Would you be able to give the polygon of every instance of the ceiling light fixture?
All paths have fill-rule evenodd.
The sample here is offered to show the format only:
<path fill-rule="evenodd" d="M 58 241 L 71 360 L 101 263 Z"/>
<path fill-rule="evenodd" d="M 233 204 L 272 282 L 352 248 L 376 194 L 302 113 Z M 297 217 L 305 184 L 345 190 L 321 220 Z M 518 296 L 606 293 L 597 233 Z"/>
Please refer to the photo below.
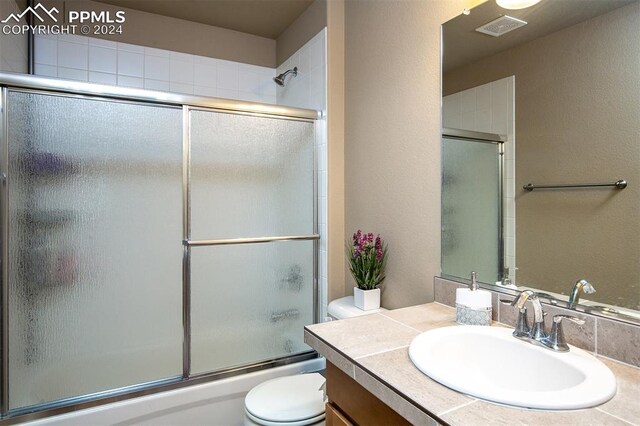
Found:
<path fill-rule="evenodd" d="M 541 0 L 496 0 L 496 3 L 501 7 L 505 9 L 515 10 L 527 8 L 537 4 Z"/>

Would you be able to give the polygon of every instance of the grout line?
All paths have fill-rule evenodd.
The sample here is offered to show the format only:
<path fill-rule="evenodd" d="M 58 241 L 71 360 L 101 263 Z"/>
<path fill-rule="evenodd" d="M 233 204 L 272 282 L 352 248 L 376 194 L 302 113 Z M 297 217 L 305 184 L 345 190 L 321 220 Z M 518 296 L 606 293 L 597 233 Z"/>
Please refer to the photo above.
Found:
<path fill-rule="evenodd" d="M 601 354 L 597 354 L 596 353 L 597 357 L 603 358 L 607 360 L 623 366 L 632 368 L 636 369 L 640 369 L 640 365 L 638 366 L 631 364 L 625 362 L 617 359 L 612 358 Z"/>
<path fill-rule="evenodd" d="M 598 353 L 598 318 L 594 316 L 594 351 L 597 355 Z"/>
<path fill-rule="evenodd" d="M 465 403 L 454 407 L 437 414 L 437 416 L 441 417 L 442 416 L 450 413 L 456 410 L 463 408 L 472 404 L 478 401 L 478 399 L 473 399 L 470 401 Z"/>
<path fill-rule="evenodd" d="M 393 351 L 398 349 L 407 348 L 409 347 L 408 343 L 407 345 L 400 346 L 382 350 L 353 358 L 354 360 L 358 360 L 364 358 L 389 352 Z"/>
<path fill-rule="evenodd" d="M 605 414 L 615 418 L 628 424 L 635 426 L 637 426 L 637 424 L 625 419 L 618 416 L 610 413 L 606 411 L 599 407 L 596 407 L 595 409 Z"/>
<path fill-rule="evenodd" d="M 395 319 L 384 314 L 385 311 L 382 311 L 377 313 L 405 327 L 417 332 L 422 333 L 423 331 L 408 325 Z"/>

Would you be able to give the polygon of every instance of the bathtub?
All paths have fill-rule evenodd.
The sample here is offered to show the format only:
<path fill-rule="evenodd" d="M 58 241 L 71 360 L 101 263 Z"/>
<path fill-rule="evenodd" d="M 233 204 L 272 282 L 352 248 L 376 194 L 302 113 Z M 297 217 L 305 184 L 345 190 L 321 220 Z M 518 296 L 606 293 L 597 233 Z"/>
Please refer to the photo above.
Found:
<path fill-rule="evenodd" d="M 244 421 L 244 397 L 251 388 L 266 380 L 283 376 L 323 370 L 325 366 L 325 358 L 319 358 L 220 380 L 118 402 L 29 422 L 28 425 L 83 425 L 199 425 L 242 425 Z"/>

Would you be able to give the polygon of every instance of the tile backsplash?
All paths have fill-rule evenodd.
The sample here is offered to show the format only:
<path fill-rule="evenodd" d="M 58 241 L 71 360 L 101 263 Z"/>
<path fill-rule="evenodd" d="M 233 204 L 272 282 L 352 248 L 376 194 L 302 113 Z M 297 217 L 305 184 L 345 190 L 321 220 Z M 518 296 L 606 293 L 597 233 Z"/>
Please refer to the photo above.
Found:
<path fill-rule="evenodd" d="M 35 75 L 119 86 L 181 93 L 276 104 L 276 85 L 271 81 L 277 71 L 273 68 L 265 67 L 194 55 L 74 35 L 48 35 L 35 37 Z"/>
<path fill-rule="evenodd" d="M 557 314 L 572 315 L 584 320 L 586 324 L 578 325 L 568 321 L 564 322 L 564 333 L 568 343 L 594 353 L 635 366 L 640 367 L 640 326 L 613 320 L 542 303 L 547 314 L 547 328 L 552 317 Z M 455 293 L 456 289 L 467 285 L 435 276 L 434 281 L 435 301 L 442 304 L 455 307 Z M 494 320 L 513 327 L 516 320 L 515 308 L 505 304 L 499 303 L 499 299 L 512 300 L 512 296 L 492 291 L 493 295 Z"/>

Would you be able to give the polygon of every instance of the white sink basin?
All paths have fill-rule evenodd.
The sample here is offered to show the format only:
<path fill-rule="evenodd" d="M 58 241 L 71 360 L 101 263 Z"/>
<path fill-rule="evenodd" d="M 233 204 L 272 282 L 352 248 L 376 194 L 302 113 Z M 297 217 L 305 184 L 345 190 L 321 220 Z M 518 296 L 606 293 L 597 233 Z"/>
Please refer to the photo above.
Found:
<path fill-rule="evenodd" d="M 516 339 L 511 335 L 512 329 L 501 327 L 454 326 L 440 328 L 422 333 L 413 340 L 409 349 L 410 358 L 417 368 L 434 380 L 448 387 L 471 396 L 506 405 L 549 410 L 562 410 L 588 408 L 604 403 L 615 395 L 617 386 L 615 376 L 601 361 L 581 349 L 571 346 L 569 352 L 560 353 Z"/>

